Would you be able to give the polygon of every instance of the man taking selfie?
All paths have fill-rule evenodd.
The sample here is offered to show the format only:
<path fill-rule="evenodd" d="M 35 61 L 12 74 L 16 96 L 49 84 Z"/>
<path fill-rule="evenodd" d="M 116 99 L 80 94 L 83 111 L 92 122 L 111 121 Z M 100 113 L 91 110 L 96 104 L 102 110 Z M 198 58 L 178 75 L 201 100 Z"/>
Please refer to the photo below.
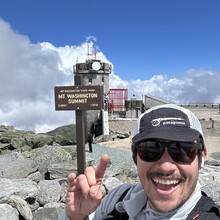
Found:
<path fill-rule="evenodd" d="M 85 173 L 78 176 L 73 173 L 69 174 L 68 179 L 68 188 L 66 200 L 66 209 L 60 220 L 70 219 L 74 220 L 93 219 L 97 220 L 108 219 L 116 219 L 155 220 L 159 219 L 168 220 L 211 220 L 220 219 L 220 209 L 218 205 L 201 190 L 201 186 L 198 181 L 199 171 L 202 168 L 206 154 L 206 148 L 204 142 L 204 137 L 200 122 L 196 116 L 189 110 L 179 106 L 171 104 L 167 104 L 154 107 L 146 111 L 138 118 L 136 126 L 131 148 L 133 160 L 136 165 L 140 181 L 134 185 L 128 184 L 124 184 L 117 187 L 111 191 L 102 199 L 101 182 L 110 159 L 107 155 L 103 155 L 96 170 L 91 167 L 86 168 Z"/>

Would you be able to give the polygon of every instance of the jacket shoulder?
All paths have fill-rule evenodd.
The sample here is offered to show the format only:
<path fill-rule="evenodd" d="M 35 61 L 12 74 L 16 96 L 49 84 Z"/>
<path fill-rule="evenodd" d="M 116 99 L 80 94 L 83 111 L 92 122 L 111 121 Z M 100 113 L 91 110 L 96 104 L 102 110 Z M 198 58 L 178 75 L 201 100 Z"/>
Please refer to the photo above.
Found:
<path fill-rule="evenodd" d="M 203 220 L 215 220 L 220 219 L 220 206 L 219 206 L 208 196 L 203 192 L 201 198 L 197 203 L 193 210 L 192 211 L 189 215 L 187 219 L 188 220 L 194 219 Z"/>

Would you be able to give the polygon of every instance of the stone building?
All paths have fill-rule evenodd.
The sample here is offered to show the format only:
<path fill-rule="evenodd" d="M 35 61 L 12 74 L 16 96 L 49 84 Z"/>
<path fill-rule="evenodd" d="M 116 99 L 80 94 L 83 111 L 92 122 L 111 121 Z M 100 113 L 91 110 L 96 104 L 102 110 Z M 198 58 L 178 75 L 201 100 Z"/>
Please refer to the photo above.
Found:
<path fill-rule="evenodd" d="M 85 123 L 85 135 L 87 135 L 90 131 L 96 136 L 98 136 L 102 134 L 108 134 L 109 130 L 108 125 L 108 116 L 107 107 L 105 106 L 107 103 L 107 98 L 106 98 L 109 92 L 109 74 L 111 74 L 112 68 L 110 64 L 109 63 L 101 62 L 100 60 L 94 59 L 87 59 L 86 62 L 82 63 L 77 63 L 74 67 L 75 81 L 75 85 L 93 85 L 91 86 L 97 85 L 101 85 L 103 90 L 103 104 L 104 108 L 101 110 L 88 110 L 84 111 Z M 76 78 L 78 79 L 76 83 Z"/>

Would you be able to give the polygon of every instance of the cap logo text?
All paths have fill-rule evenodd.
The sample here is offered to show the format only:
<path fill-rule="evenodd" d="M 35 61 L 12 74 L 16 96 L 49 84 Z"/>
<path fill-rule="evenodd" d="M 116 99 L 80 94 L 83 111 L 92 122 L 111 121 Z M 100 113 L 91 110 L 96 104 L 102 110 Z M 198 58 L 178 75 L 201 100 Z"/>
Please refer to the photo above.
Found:
<path fill-rule="evenodd" d="M 153 119 L 151 122 L 152 126 L 156 127 L 164 125 L 186 125 L 186 123 L 184 119 L 180 118 L 156 118 L 158 119 Z"/>

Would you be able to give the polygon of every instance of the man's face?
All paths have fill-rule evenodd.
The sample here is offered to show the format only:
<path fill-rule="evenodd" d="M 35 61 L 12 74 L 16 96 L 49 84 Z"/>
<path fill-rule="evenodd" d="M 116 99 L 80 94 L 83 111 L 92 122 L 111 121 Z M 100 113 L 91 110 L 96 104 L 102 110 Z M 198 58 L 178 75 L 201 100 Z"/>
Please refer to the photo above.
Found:
<path fill-rule="evenodd" d="M 158 161 L 154 162 L 146 162 L 140 159 L 140 158 L 137 154 L 137 168 L 140 180 L 149 199 L 151 208 L 157 211 L 162 212 L 169 212 L 179 207 L 190 197 L 194 190 L 196 186 L 198 178 L 199 163 L 198 162 L 198 155 L 191 164 L 179 164 L 173 161 L 168 152 L 166 147 L 164 154 Z"/>

